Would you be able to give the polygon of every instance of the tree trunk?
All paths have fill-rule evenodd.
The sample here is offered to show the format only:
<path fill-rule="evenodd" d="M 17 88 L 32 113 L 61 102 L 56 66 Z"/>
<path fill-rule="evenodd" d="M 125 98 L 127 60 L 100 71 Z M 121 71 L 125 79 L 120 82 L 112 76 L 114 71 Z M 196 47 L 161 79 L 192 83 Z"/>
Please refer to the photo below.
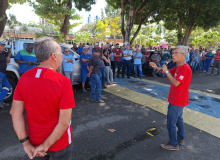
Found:
<path fill-rule="evenodd" d="M 189 39 L 192 31 L 193 31 L 194 27 L 194 25 L 192 26 L 188 26 L 186 30 L 185 35 L 181 43 L 181 45 L 188 46 Z"/>
<path fill-rule="evenodd" d="M 135 15 L 135 10 L 133 6 L 132 7 L 133 1 L 132 2 L 131 0 L 130 5 L 129 15 L 126 28 L 124 40 L 125 46 L 128 44 L 131 44 L 129 43 L 130 41 L 130 32 L 132 29 L 134 23 L 135 17 L 134 13 Z"/>
<path fill-rule="evenodd" d="M 136 38 L 138 34 L 141 29 L 142 24 L 143 23 L 139 24 L 138 28 L 130 42 L 132 44 L 135 39 Z"/>
<path fill-rule="evenodd" d="M 0 38 L 2 35 L 6 24 L 7 18 L 6 10 L 8 6 L 8 0 L 0 0 Z"/>
<path fill-rule="evenodd" d="M 64 38 L 66 41 L 66 37 L 68 33 L 69 22 L 71 14 L 67 15 L 66 15 L 62 26 L 60 30 L 60 32 L 64 34 Z M 67 4 L 67 6 L 71 11 L 72 7 L 72 1 L 70 0 L 69 1 Z"/>
<path fill-rule="evenodd" d="M 122 23 L 121 27 L 121 31 L 123 38 L 124 39 L 125 39 L 125 35 L 124 24 L 124 20 L 125 8 L 125 4 L 124 0 L 121 0 L 121 22 L 122 20 L 121 25 Z"/>

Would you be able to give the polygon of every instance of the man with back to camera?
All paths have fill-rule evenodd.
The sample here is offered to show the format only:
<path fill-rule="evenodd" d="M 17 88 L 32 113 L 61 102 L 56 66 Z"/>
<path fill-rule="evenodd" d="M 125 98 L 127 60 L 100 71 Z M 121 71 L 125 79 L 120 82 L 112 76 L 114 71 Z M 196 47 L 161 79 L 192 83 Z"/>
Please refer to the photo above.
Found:
<path fill-rule="evenodd" d="M 39 62 L 41 62 L 39 66 L 32 69 L 23 74 L 18 83 L 14 93 L 13 102 L 10 113 L 12 117 L 13 126 L 18 137 L 30 159 L 39 160 L 71 160 L 72 156 L 72 135 L 71 124 L 72 110 L 75 106 L 72 85 L 69 79 L 56 71 L 56 70 L 62 63 L 63 54 L 60 46 L 52 37 L 43 37 L 36 40 L 34 44 L 36 56 Z M 25 121 L 23 113 L 25 107 L 26 115 L 27 128 L 26 130 Z"/>
<path fill-rule="evenodd" d="M 8 107 L 9 105 L 8 103 L 4 103 L 4 101 L 3 101 L 8 92 L 11 87 L 10 84 L 7 79 L 6 74 L 7 63 L 10 63 L 10 60 L 11 54 L 10 54 L 7 52 L 5 52 L 5 44 L 2 42 L 0 42 L 0 80 L 1 86 L 0 84 L 1 89 L 0 96 L 0 108 Z"/>
<path fill-rule="evenodd" d="M 27 48 L 19 51 L 15 57 L 15 59 L 14 57 L 15 62 L 19 64 L 20 71 L 20 75 L 21 75 L 27 71 L 37 66 L 38 64 L 39 66 L 39 62 L 38 62 L 35 54 L 33 50 L 33 43 L 28 43 L 27 46 Z"/>
<path fill-rule="evenodd" d="M 99 70 L 98 63 L 98 59 L 101 55 L 102 53 L 101 49 L 97 49 L 94 54 L 92 54 L 91 58 L 90 58 L 88 66 L 89 66 L 89 72 L 87 76 L 90 77 L 91 85 L 91 101 L 95 101 L 95 99 L 97 103 L 105 103 L 103 102 L 105 101 L 101 100 L 101 96 L 102 86 L 99 75 L 98 76 Z M 96 100 L 95 97 L 95 88 L 97 92 Z"/>
<path fill-rule="evenodd" d="M 187 47 L 185 46 L 177 46 L 174 51 L 173 57 L 173 61 L 177 63 L 177 66 L 169 70 L 168 70 L 166 65 L 164 65 L 160 69 L 154 62 L 150 62 L 150 66 L 158 70 L 159 71 L 162 69 L 162 73 L 165 73 L 167 77 L 171 83 L 170 91 L 168 101 L 169 103 L 167 117 L 167 127 L 170 141 L 166 144 L 161 144 L 161 147 L 168 150 L 179 150 L 179 144 L 184 146 L 185 133 L 184 124 L 182 116 L 184 107 L 188 105 L 189 93 L 189 88 L 191 81 L 192 76 L 192 72 L 190 66 L 185 61 L 185 56 L 187 53 Z M 176 127 L 178 127 L 178 132 L 176 128 Z"/>

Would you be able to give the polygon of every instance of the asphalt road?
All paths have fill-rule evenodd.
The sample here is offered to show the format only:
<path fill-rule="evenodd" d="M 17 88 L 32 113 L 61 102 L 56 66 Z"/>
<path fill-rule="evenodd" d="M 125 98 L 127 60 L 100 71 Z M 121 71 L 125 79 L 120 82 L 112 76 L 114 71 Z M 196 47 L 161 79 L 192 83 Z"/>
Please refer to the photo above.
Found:
<path fill-rule="evenodd" d="M 186 133 L 186 142 L 184 146 L 181 146 L 179 151 L 167 151 L 159 147 L 161 143 L 165 143 L 169 141 L 166 126 L 166 116 L 144 106 L 137 104 L 113 95 L 104 91 L 102 93 L 102 98 L 107 103 L 103 104 L 98 104 L 89 100 L 90 96 L 90 93 L 82 93 L 79 86 L 74 86 L 74 93 L 76 106 L 73 110 L 72 128 L 73 130 L 73 160 L 151 160 L 198 160 L 220 160 L 220 154 L 219 150 L 220 144 L 220 139 L 199 130 L 188 125 L 185 125 Z M 28 158 L 24 152 L 22 146 L 19 142 L 14 132 L 9 112 L 10 108 L 0 109 L 0 160 L 27 160 Z M 156 128 L 156 130 L 149 132 L 155 136 L 152 136 L 145 133 L 145 131 L 152 128 Z M 115 129 L 117 132 L 110 132 L 106 129 Z M 150 123 L 154 121 L 156 123 Z"/>

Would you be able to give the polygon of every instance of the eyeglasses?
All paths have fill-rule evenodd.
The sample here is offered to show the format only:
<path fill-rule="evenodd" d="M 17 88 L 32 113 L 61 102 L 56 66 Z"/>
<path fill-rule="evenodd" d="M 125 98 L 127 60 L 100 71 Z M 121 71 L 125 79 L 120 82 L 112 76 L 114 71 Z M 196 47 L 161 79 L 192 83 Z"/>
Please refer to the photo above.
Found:
<path fill-rule="evenodd" d="M 88 51 L 88 49 L 84 49 L 84 51 Z"/>
<path fill-rule="evenodd" d="M 183 53 L 181 52 L 174 52 L 174 54 Z"/>
<path fill-rule="evenodd" d="M 66 51 L 64 52 L 68 52 L 70 51 Z"/>

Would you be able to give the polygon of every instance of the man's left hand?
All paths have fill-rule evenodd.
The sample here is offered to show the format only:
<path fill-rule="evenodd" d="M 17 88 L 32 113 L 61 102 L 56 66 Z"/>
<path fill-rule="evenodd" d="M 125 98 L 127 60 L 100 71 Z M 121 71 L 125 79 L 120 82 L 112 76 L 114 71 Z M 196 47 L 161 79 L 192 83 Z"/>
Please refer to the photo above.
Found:
<path fill-rule="evenodd" d="M 33 156 L 33 157 L 37 156 L 35 157 L 43 157 L 48 154 L 46 152 L 48 151 L 48 147 L 47 149 L 42 143 L 41 145 L 37 146 L 34 151 Z"/>
<path fill-rule="evenodd" d="M 163 70 L 163 72 L 167 71 L 168 69 L 166 65 L 164 64 L 161 69 Z"/>

